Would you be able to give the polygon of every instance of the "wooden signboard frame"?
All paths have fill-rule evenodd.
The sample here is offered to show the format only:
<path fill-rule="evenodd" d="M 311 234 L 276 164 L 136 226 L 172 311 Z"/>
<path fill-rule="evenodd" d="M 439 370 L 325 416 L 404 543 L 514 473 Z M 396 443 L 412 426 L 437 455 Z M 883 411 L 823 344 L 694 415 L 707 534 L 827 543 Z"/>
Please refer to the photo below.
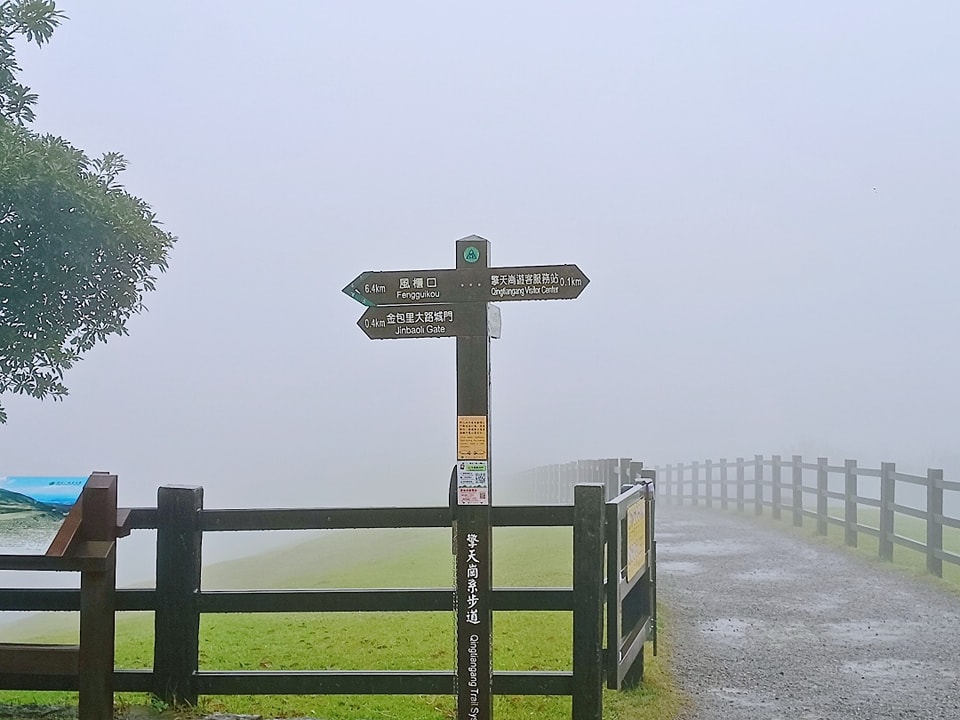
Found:
<path fill-rule="evenodd" d="M 0 644 L 0 689 L 4 688 L 4 678 L 15 688 L 22 676 L 41 675 L 76 676 L 79 693 L 78 720 L 112 720 L 115 626 L 116 540 L 129 533 L 128 523 L 129 511 L 117 511 L 117 477 L 106 473 L 94 473 L 89 478 L 79 498 L 44 555 L 0 555 L 0 570 L 79 571 L 81 577 L 80 644 L 73 645 Z"/>

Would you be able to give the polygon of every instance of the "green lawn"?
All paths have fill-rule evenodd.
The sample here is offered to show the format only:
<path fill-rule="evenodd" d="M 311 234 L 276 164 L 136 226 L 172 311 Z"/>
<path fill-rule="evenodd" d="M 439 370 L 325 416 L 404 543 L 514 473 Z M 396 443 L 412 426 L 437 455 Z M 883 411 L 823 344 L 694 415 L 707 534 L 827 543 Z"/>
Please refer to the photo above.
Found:
<path fill-rule="evenodd" d="M 828 535 L 824 537 L 817 534 L 815 518 L 803 517 L 803 527 L 798 529 L 792 525 L 792 511 L 783 508 L 780 521 L 773 520 L 769 508 L 764 508 L 764 514 L 759 517 L 777 527 L 786 528 L 805 537 L 845 547 L 843 526 L 830 522 L 828 526 Z M 926 572 L 926 554 L 895 543 L 892 564 L 916 575 L 919 580 L 941 582 Z M 926 523 L 918 518 L 896 513 L 894 517 L 894 532 L 898 535 L 926 544 Z M 858 532 L 857 552 L 887 564 L 879 559 L 879 539 L 864 532 Z M 960 566 L 944 561 L 942 584 L 960 594 Z M 960 529 L 943 527 L 943 550 L 960 555 Z M 858 511 L 858 524 L 874 528 L 879 528 L 879 509 L 859 506 Z M 830 517 L 843 520 L 843 507 L 830 507 L 827 512 Z M 752 507 L 748 505 L 748 511 L 740 514 L 749 518 L 758 518 L 753 514 Z"/>
<path fill-rule="evenodd" d="M 455 622 L 452 613 L 367 613 L 204 615 L 201 622 L 200 665 L 204 670 L 361 669 L 451 670 L 454 666 Z M 293 547 L 246 559 L 217 564 L 204 570 L 204 589 L 258 588 L 391 587 L 450 587 L 455 583 L 450 530 L 406 530 L 329 531 Z M 368 718 L 422 719 L 454 717 L 454 698 L 447 696 L 231 696 L 201 698 L 201 710 L 262 714 L 266 717 L 308 715 L 333 720 Z M 572 664 L 572 622 L 568 612 L 497 612 L 494 619 L 493 661 L 496 670 L 569 670 Z M 499 528 L 494 531 L 494 585 L 499 586 L 569 586 L 572 581 L 572 537 L 570 528 Z M 645 685 L 636 691 L 605 694 L 605 718 L 612 720 L 668 720 L 676 715 L 681 700 L 665 666 L 666 652 L 656 659 L 648 655 Z M 123 613 L 117 624 L 117 668 L 149 668 L 152 664 L 153 630 L 151 613 Z M 495 714 L 504 720 L 570 718 L 570 699 L 566 697 L 495 697 Z M 75 695 L 67 693 L 0 692 L 0 703 L 75 703 Z M 23 627 L 21 639 L 50 642 L 76 642 L 76 628 L 49 631 L 32 622 Z M 121 694 L 119 704 L 146 704 L 149 698 Z"/>
<path fill-rule="evenodd" d="M 926 522 L 917 518 L 897 513 L 894 517 L 894 530 L 895 534 L 926 544 Z M 925 554 L 895 543 L 893 554 L 894 564 L 927 576 Z M 960 555 L 960 528 L 943 527 L 943 550 Z M 857 549 L 879 560 L 879 539 L 858 531 Z M 960 593 L 960 566 L 944 560 L 943 565 L 943 582 Z M 879 528 L 879 509 L 860 507 L 858 511 L 858 524 L 875 528 Z M 844 528 L 831 522 L 828 528 L 828 538 L 843 544 Z M 828 512 L 832 517 L 843 518 L 843 508 L 833 508 Z M 815 528 L 815 520 L 804 518 L 805 525 Z"/>

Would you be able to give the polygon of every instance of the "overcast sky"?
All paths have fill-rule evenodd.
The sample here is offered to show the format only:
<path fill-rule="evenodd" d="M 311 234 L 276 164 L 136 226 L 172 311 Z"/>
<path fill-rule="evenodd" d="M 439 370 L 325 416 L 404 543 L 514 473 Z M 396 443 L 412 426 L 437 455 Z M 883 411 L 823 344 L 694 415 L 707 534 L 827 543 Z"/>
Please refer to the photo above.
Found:
<path fill-rule="evenodd" d="M 960 462 L 959 435 L 960 111 L 960 4 L 952 1 L 757 2 L 229 2 L 58 2 L 70 17 L 45 47 L 20 50 L 23 79 L 39 96 L 35 130 L 59 134 L 92 155 L 113 149 L 128 156 L 127 189 L 149 202 L 178 242 L 145 312 L 66 375 L 70 396 L 61 403 L 4 396 L 10 419 L 0 430 L 1 474 L 119 473 L 122 504 L 152 504 L 158 484 L 202 484 L 207 506 L 443 504 L 456 449 L 454 340 L 370 341 L 355 325 L 364 308 L 339 291 L 361 271 L 453 267 L 455 239 L 475 233 L 490 240 L 493 265 L 577 263 L 592 281 L 577 301 L 502 303 L 503 334 L 492 350 L 493 483 L 511 469 L 580 458 L 630 456 L 651 464 L 772 452 L 896 461 L 905 472 Z"/>

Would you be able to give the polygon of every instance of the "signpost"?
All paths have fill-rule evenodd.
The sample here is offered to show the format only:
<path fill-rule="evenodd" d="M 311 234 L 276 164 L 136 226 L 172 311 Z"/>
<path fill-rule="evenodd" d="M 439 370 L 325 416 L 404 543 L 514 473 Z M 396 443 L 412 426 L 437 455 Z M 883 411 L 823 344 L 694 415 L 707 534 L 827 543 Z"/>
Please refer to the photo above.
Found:
<path fill-rule="evenodd" d="M 457 720 L 490 720 L 492 716 L 492 569 L 490 509 L 492 495 L 489 420 L 490 388 L 489 338 L 499 336 L 499 315 L 487 303 L 520 300 L 575 299 L 590 281 L 576 265 L 490 267 L 488 241 L 475 235 L 456 241 L 455 269 L 363 272 L 343 289 L 344 293 L 368 307 L 357 324 L 370 339 L 457 337 L 457 459 L 452 497 L 455 525 L 457 644 Z"/>

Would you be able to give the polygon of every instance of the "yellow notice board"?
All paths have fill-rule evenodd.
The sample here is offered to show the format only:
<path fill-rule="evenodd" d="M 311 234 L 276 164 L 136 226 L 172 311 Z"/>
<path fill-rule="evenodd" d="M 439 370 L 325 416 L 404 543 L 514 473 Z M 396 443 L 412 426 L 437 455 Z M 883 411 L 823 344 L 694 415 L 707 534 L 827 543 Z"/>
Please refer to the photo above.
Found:
<path fill-rule="evenodd" d="M 627 581 L 631 580 L 644 566 L 646 562 L 646 512 L 646 500 L 641 500 L 631 505 L 627 510 Z"/>
<path fill-rule="evenodd" d="M 457 460 L 487 460 L 487 416 L 457 416 Z"/>

